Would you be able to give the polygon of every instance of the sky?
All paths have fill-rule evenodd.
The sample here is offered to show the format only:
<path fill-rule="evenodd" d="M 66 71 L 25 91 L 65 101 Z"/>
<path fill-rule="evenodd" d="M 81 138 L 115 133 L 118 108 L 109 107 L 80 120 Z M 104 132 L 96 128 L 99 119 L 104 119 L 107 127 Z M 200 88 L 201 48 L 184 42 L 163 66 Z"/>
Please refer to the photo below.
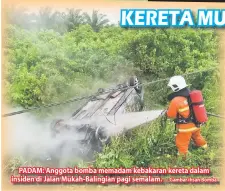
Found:
<path fill-rule="evenodd" d="M 93 10 L 99 10 L 99 13 L 105 14 L 110 21 L 110 23 L 112 23 L 117 24 L 120 19 L 120 10 L 119 6 L 118 8 L 112 7 L 114 8 L 107 7 L 103 7 L 99 8 L 99 5 L 95 7 L 94 6 L 90 7 L 84 7 L 86 6 L 78 7 L 69 7 L 67 8 L 81 9 L 82 9 L 83 12 L 87 12 L 87 13 L 91 14 Z M 28 8 L 27 7 L 27 11 L 31 13 L 32 12 L 38 13 L 38 12 L 40 8 L 41 7 L 30 8 L 32 7 Z M 66 8 L 56 8 L 52 7 L 52 10 L 55 11 L 59 11 L 63 12 L 64 11 L 65 13 L 66 9 Z"/>

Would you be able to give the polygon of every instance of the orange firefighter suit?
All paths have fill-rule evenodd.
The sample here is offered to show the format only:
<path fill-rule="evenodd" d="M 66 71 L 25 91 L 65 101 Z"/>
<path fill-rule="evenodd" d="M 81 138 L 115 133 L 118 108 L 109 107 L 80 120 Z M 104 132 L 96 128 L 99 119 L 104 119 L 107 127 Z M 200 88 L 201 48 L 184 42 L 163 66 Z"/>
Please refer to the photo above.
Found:
<path fill-rule="evenodd" d="M 188 151 L 188 147 L 191 139 L 193 140 L 196 146 L 206 148 L 207 146 L 207 144 L 205 140 L 201 135 L 200 130 L 200 128 L 196 127 L 194 123 L 188 123 L 186 124 L 176 124 L 176 127 L 178 132 L 175 139 L 176 145 L 178 150 L 178 154 L 186 155 Z M 167 111 L 167 116 L 170 118 L 176 119 L 178 114 L 183 117 L 186 118 L 188 117 L 190 113 L 190 109 L 187 100 L 187 98 L 180 96 L 174 97 L 171 101 Z"/>

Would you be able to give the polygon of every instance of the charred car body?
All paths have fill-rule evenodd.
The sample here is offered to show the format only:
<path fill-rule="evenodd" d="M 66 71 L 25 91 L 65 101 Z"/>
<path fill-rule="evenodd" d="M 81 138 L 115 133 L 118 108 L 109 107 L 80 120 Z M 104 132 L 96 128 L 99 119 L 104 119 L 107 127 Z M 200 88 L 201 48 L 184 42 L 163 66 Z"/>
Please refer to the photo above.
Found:
<path fill-rule="evenodd" d="M 98 91 L 99 95 L 94 97 L 89 100 L 81 107 L 73 113 L 69 120 L 58 119 L 54 120 L 51 124 L 51 130 L 53 138 L 67 133 L 72 136 L 79 135 L 76 139 L 76 143 L 71 142 L 67 139 L 60 146 L 61 150 L 69 144 L 70 146 L 74 144 L 74 149 L 72 149 L 72 152 L 78 152 L 79 149 L 79 156 L 82 156 L 82 158 L 87 158 L 89 159 L 93 157 L 94 152 L 101 152 L 104 145 L 110 143 L 110 137 L 105 134 L 104 129 L 104 125 L 95 125 L 87 120 L 91 118 L 97 120 L 97 117 L 102 116 L 102 117 L 113 116 L 117 114 L 122 114 L 130 112 L 142 111 L 144 105 L 143 98 L 144 92 L 139 80 L 136 76 L 132 76 L 127 82 L 118 85 L 114 88 L 105 90 L 100 88 Z M 60 151 L 56 154 L 60 156 Z"/>

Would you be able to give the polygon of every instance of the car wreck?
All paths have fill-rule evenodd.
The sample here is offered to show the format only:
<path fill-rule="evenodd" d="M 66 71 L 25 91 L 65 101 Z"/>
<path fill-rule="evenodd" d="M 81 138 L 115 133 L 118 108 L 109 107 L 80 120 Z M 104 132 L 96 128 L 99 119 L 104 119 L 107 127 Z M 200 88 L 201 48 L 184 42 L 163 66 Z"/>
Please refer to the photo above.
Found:
<path fill-rule="evenodd" d="M 105 126 L 113 125 L 115 121 L 115 116 L 132 112 L 139 112 L 143 110 L 144 104 L 144 91 L 137 77 L 133 76 L 124 83 L 120 84 L 113 88 L 105 90 L 106 89 L 99 89 L 98 92 L 99 95 L 95 96 L 90 99 L 81 107 L 75 111 L 69 119 L 57 119 L 52 121 L 51 126 L 52 137 L 55 138 L 67 134 L 78 134 L 79 138 L 75 140 L 79 143 L 79 148 L 74 144 L 73 152 L 77 152 L 77 149 L 79 150 L 79 156 L 82 156 L 82 158 L 93 158 L 93 154 L 96 152 L 101 152 L 104 145 L 110 143 L 110 135 L 105 132 L 107 128 L 103 125 L 107 123 L 109 124 Z M 61 150 L 68 144 L 73 144 L 69 140 L 65 140 L 60 146 Z M 60 157 L 60 149 L 57 153 Z M 108 119 L 110 117 L 112 121 Z"/>

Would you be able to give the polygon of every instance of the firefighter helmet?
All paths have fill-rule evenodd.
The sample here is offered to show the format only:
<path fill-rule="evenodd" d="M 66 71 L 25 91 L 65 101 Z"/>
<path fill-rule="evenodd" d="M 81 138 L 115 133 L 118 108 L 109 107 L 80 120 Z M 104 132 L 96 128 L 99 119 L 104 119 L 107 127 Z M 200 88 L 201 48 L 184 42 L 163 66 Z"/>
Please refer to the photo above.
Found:
<path fill-rule="evenodd" d="M 185 88 L 186 86 L 187 88 L 187 85 L 185 79 L 181 76 L 174 76 L 170 78 L 168 85 L 174 92 L 177 92 Z"/>

